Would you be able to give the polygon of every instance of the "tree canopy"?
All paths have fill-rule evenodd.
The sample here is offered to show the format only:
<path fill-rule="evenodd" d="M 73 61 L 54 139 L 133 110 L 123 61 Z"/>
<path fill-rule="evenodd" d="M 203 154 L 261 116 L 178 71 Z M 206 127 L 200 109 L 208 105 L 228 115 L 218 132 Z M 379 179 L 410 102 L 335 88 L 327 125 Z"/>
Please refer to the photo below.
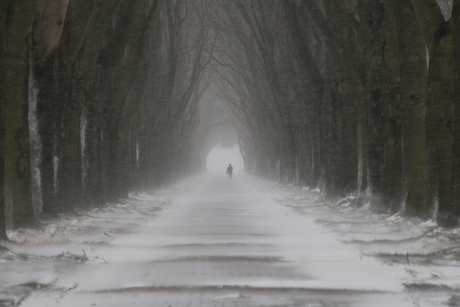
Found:
<path fill-rule="evenodd" d="M 0 5 L 0 191 L 0 236 L 5 239 L 7 227 L 33 227 L 40 217 L 72 212 L 76 209 L 91 208 L 126 197 L 129 191 L 160 185 L 203 170 L 207 154 L 218 141 L 238 142 L 247 172 L 284 183 L 319 188 L 326 197 L 336 198 L 354 195 L 356 205 L 387 212 L 413 215 L 423 219 L 436 219 L 441 226 L 458 227 L 460 207 L 460 88 L 457 75 L 460 68 L 460 1 L 412 0 L 278 0 L 151 0 L 109 1 L 87 0 L 5 0 Z"/>

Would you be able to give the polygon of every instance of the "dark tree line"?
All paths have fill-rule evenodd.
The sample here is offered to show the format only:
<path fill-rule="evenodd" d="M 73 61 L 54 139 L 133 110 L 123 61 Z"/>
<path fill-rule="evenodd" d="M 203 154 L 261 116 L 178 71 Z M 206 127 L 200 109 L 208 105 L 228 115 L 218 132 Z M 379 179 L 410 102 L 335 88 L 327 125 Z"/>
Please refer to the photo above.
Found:
<path fill-rule="evenodd" d="M 331 198 L 355 195 L 357 204 L 388 212 L 401 212 L 427 219 L 435 217 L 442 226 L 457 226 L 460 212 L 460 90 L 458 74 L 460 66 L 460 0 L 346 0 L 110 0 L 6 0 L 0 2 L 0 238 L 6 238 L 6 227 L 36 226 L 39 215 L 51 216 L 97 206 L 126 197 L 130 191 L 168 182 L 203 168 L 205 159 L 216 140 L 215 128 L 235 126 L 247 172 L 286 183 L 320 188 Z M 228 109 L 215 105 L 216 113 L 205 106 L 218 99 L 225 101 Z"/>
<path fill-rule="evenodd" d="M 222 92 L 241 125 L 238 130 L 240 146 L 244 156 L 246 169 L 256 174 L 286 183 L 320 188 L 331 198 L 355 195 L 358 206 L 368 204 L 375 209 L 388 212 L 401 212 L 427 219 L 435 217 L 442 226 L 457 226 L 460 212 L 459 184 L 460 98 L 458 91 L 459 53 L 459 1 L 414 0 L 354 1 L 324 0 L 263 1 L 263 0 L 212 1 L 215 28 L 219 35 L 216 62 L 221 76 Z"/>
<path fill-rule="evenodd" d="M 129 191 L 166 183 L 197 170 L 195 153 L 191 136 L 195 130 L 198 112 L 199 86 L 206 64 L 210 57 L 208 45 L 212 43 L 200 6 L 192 1 L 139 0 L 127 1 L 69 0 L 27 1 L 7 0 L 0 3 L 0 98 L 1 102 L 0 175 L 0 239 L 5 237 L 7 222 L 13 227 L 36 226 L 40 215 L 52 217 L 60 213 L 72 213 L 76 209 L 91 208 L 126 197 Z"/>

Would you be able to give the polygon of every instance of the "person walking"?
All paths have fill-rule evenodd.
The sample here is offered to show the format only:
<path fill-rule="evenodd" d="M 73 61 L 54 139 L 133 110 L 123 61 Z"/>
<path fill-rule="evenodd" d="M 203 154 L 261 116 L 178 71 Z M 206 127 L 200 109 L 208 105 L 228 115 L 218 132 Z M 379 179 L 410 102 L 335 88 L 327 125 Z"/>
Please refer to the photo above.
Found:
<path fill-rule="evenodd" d="M 231 164 L 229 164 L 229 167 L 228 165 L 226 173 L 229 177 L 229 179 L 232 179 L 232 176 L 233 168 Z"/>

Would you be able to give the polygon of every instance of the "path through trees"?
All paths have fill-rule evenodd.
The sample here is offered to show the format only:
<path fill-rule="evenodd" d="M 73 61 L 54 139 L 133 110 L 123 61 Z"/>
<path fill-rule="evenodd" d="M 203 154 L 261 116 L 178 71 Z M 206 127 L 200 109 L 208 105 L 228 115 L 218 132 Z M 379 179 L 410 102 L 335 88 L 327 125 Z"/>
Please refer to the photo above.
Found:
<path fill-rule="evenodd" d="M 239 145 L 247 172 L 284 183 L 320 188 L 327 197 L 336 198 L 354 194 L 356 204 L 387 212 L 400 212 L 425 219 L 436 218 L 440 226 L 457 227 L 460 210 L 460 95 L 458 91 L 460 1 L 438 0 L 329 1 L 323 0 L 175 0 L 128 1 L 64 0 L 27 1 L 5 0 L 0 5 L 0 159 L 0 238 L 5 238 L 7 227 L 38 226 L 38 217 L 51 217 L 77 209 L 92 208 L 127 197 L 128 192 L 171 182 L 185 175 L 204 170 L 205 158 L 217 141 L 230 138 Z"/>

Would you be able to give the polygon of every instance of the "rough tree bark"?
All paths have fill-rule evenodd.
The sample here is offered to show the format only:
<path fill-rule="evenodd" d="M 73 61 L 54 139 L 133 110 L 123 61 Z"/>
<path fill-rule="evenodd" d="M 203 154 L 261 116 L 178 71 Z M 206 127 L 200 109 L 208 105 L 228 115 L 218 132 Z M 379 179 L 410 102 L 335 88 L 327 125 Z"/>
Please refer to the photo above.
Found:
<path fill-rule="evenodd" d="M 7 239 L 6 228 L 6 217 L 5 194 L 5 117 L 6 85 L 6 69 L 5 69 L 7 61 L 6 54 L 7 56 L 7 37 L 6 33 L 7 29 L 7 10 L 9 1 L 2 1 L 0 4 L 0 241 Z"/>
<path fill-rule="evenodd" d="M 460 212 L 460 78 L 459 73 L 460 69 L 460 0 L 454 0 L 451 18 L 452 22 L 452 47 L 453 59 L 452 63 L 453 69 L 453 98 L 454 96 L 453 105 L 454 109 L 453 114 L 452 128 L 453 140 L 453 154 L 452 177 L 453 184 L 452 201 L 448 209 L 449 215 L 450 216 L 446 223 L 449 226 L 457 226 L 459 222 Z"/>
<path fill-rule="evenodd" d="M 423 0 L 421 1 L 412 1 L 414 6 L 427 47 L 429 58 L 429 67 L 427 83 L 427 129 L 428 181 L 428 203 L 430 207 L 438 209 L 437 217 L 439 225 L 446 225 L 449 213 L 449 209 L 452 198 L 452 129 L 452 65 L 452 49 L 451 24 L 446 21 L 436 0 Z"/>
<path fill-rule="evenodd" d="M 30 177 L 30 157 L 28 133 L 28 95 L 29 73 L 29 56 L 28 43 L 30 43 L 29 35 L 32 29 L 35 5 L 34 1 L 24 2 L 16 1 L 11 3 L 7 10 L 9 21 L 6 31 L 7 39 L 7 55 L 5 88 L 7 89 L 5 103 L 5 174 L 7 199 L 13 208 L 13 227 L 31 226 L 36 223 L 31 198 Z"/>
<path fill-rule="evenodd" d="M 55 174 L 56 160 L 59 156 L 56 151 L 56 143 L 60 133 L 59 116 L 63 105 L 68 102 L 63 99 L 63 97 L 60 86 L 62 79 L 68 77 L 55 72 L 60 71 L 59 64 L 59 58 L 55 50 L 58 46 L 64 25 L 69 1 L 65 0 L 52 1 L 50 0 L 42 3 L 38 8 L 32 36 L 33 45 L 31 49 L 33 59 L 32 66 L 33 78 L 37 81 L 38 99 L 37 106 L 39 118 L 39 128 L 42 144 L 41 174 L 43 205 L 43 211 L 48 214 L 53 215 L 57 214 L 60 203 L 56 198 L 57 182 L 58 179 Z"/>
<path fill-rule="evenodd" d="M 425 87 L 427 79 L 426 58 L 426 45 L 419 26 L 411 1 L 399 1 L 389 0 L 388 2 L 396 18 L 397 36 L 399 46 L 400 68 L 400 86 L 402 119 L 402 144 L 404 183 L 407 194 L 405 209 L 407 214 L 418 216 L 422 218 L 427 218 L 429 214 L 427 208 L 427 171 L 426 148 L 426 94 Z"/>
<path fill-rule="evenodd" d="M 398 42 L 395 17 L 387 3 L 384 3 L 385 21 L 384 23 L 385 41 L 383 48 L 382 71 L 382 79 L 381 83 L 382 95 L 381 99 L 382 103 L 382 116 L 383 134 L 385 138 L 383 145 L 382 187 L 382 209 L 394 213 L 398 212 L 403 207 L 402 155 L 401 150 L 402 146 L 401 141 L 401 112 L 399 86 L 399 58 L 399 46 Z"/>

